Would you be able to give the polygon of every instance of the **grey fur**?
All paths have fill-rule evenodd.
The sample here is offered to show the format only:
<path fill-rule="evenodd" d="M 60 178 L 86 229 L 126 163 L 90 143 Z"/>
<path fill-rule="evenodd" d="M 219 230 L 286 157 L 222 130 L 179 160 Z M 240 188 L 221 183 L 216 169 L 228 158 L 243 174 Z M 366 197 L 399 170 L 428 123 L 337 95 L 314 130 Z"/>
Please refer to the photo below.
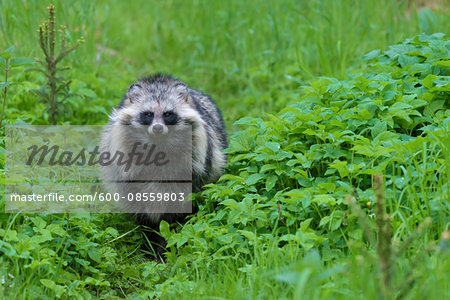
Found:
<path fill-rule="evenodd" d="M 225 127 L 220 111 L 210 97 L 202 92 L 191 88 L 179 80 L 167 75 L 157 74 L 132 84 L 119 105 L 115 108 L 110 117 L 110 122 L 103 134 L 101 144 L 101 151 L 129 151 L 132 143 L 137 141 L 145 143 L 156 137 L 152 135 L 156 129 L 166 130 L 167 120 L 163 118 L 163 113 L 169 111 L 174 112 L 177 117 L 175 128 L 188 125 L 192 126 L 192 157 L 182 156 L 178 157 L 179 165 L 189 165 L 190 159 L 192 163 L 192 192 L 198 192 L 204 184 L 215 182 L 222 175 L 226 162 L 226 155 L 222 152 L 227 146 Z M 153 192 L 162 186 L 151 182 L 138 183 L 132 189 L 130 184 L 119 184 L 111 183 L 110 180 L 127 181 L 132 181 L 140 178 L 143 170 L 137 168 L 129 172 L 124 172 L 123 167 L 113 165 L 102 168 L 101 173 L 103 181 L 110 181 L 105 185 L 109 192 L 118 192 L 125 193 L 135 189 L 138 185 L 139 192 Z M 180 220 L 184 215 L 173 215 L 163 212 L 154 213 L 154 207 L 148 202 L 133 203 L 141 213 L 141 221 L 155 225 L 162 220 Z M 166 151 L 177 148 L 182 147 L 184 143 L 182 138 L 177 138 L 175 134 L 167 144 Z M 154 112 L 152 121 L 142 120 L 142 111 Z M 119 130 L 116 125 L 129 125 L 121 126 Z"/>

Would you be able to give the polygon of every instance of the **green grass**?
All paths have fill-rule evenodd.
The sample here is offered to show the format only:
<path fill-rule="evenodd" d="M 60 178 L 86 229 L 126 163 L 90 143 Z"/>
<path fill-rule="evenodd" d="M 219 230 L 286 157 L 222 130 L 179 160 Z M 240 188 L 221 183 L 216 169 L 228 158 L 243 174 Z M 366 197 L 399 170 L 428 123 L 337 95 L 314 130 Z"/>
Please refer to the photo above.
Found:
<path fill-rule="evenodd" d="M 406 250 L 393 256 L 392 299 L 405 290 L 407 299 L 449 299 L 449 191 L 448 104 L 448 66 L 432 70 L 440 79 L 424 80 L 428 72 L 413 74 L 403 66 L 368 66 L 376 62 L 360 59 L 363 55 L 375 49 L 383 49 L 424 32 L 450 34 L 449 7 L 445 1 L 430 1 L 429 7 L 418 11 L 410 1 L 318 1 L 115 1 L 55 1 L 57 24 L 67 25 L 71 43 L 84 36 L 85 42 L 61 63 L 73 67 L 63 75 L 72 81 L 70 88 L 75 95 L 64 103 L 64 116 L 58 119 L 59 124 L 105 124 L 112 107 L 117 105 L 128 86 L 135 79 L 157 71 L 167 72 L 210 94 L 222 110 L 231 138 L 229 167 L 221 182 L 208 188 L 198 214 L 185 226 L 162 230 L 172 246 L 167 254 L 168 264 L 159 264 L 143 256 L 141 230 L 125 215 L 35 215 L 3 213 L 4 199 L 0 199 L 0 299 L 70 298 L 255 299 L 377 299 L 381 292 L 379 264 L 380 255 L 364 231 L 372 232 L 376 229 L 373 213 L 374 192 L 370 180 L 371 171 L 382 172 L 386 178 L 386 210 L 392 215 L 393 249 L 406 241 L 411 243 Z M 37 28 L 46 18 L 48 1 L 0 1 L 0 51 L 15 45 L 14 56 L 43 58 L 38 42 Z M 32 91 L 46 83 L 41 73 L 25 71 L 29 66 L 11 69 L 9 79 L 16 84 L 9 87 L 4 125 L 23 121 L 35 124 L 49 124 L 50 118 L 46 106 Z M 372 100 L 392 92 L 415 93 L 427 101 L 426 105 L 398 110 L 391 108 L 400 98 L 385 104 L 391 116 L 379 110 L 366 120 L 357 116 L 362 111 L 358 101 L 346 108 L 356 113 L 347 115 L 335 108 L 365 87 Z M 278 143 L 283 151 L 305 156 L 311 165 L 292 171 L 298 162 L 283 169 L 289 159 L 285 157 L 274 163 L 271 150 Z M 357 141 L 342 141 L 336 128 L 330 127 L 327 118 L 343 118 L 347 127 L 360 137 Z M 355 78 L 368 72 L 390 74 L 382 78 L 366 77 L 392 87 L 373 91 Z M 346 195 L 353 195 L 352 186 L 357 187 L 360 215 L 344 203 Z M 428 87 L 411 87 L 397 78 L 399 73 Z M 372 142 L 381 129 L 395 144 L 379 137 L 383 144 Z M 431 134 L 419 133 L 418 128 L 426 125 L 441 130 Z M 327 151 L 337 145 L 345 153 L 335 159 Z M 387 149 L 393 154 L 385 160 L 373 153 Z M 358 143 L 374 151 L 348 150 Z M 311 183 L 297 179 L 302 171 Z M 1 167 L 4 172 L 4 151 L 2 142 Z M 263 119 L 244 119 L 233 125 L 241 117 L 258 117 Z M 275 165 L 262 173 L 261 166 Z M 306 121 L 317 121 L 317 128 Z M 338 204 L 329 204 L 332 196 Z M 343 81 L 318 77 L 333 77 Z"/>
<path fill-rule="evenodd" d="M 298 99 L 298 93 L 301 85 L 318 76 L 331 76 L 342 78 L 351 70 L 356 71 L 362 67 L 360 56 L 374 49 L 382 48 L 424 31 L 450 33 L 450 26 L 446 20 L 449 10 L 441 9 L 430 20 L 424 17 L 422 23 L 412 9 L 408 14 L 406 2 L 385 0 L 379 1 L 334 1 L 209 1 L 206 6 L 203 1 L 98 1 L 71 1 L 57 2 L 57 22 L 67 24 L 75 41 L 80 35 L 86 37 L 86 43 L 71 56 L 80 77 L 85 79 L 85 74 L 94 74 L 104 81 L 99 89 L 115 87 L 113 94 L 116 104 L 126 89 L 127 84 L 139 77 L 157 71 L 168 72 L 211 94 L 223 110 L 228 126 L 241 117 L 249 115 L 260 116 L 265 112 L 273 112 Z M 41 55 L 35 30 L 45 18 L 46 9 L 42 2 L 2 1 L 3 9 L 1 17 L 2 48 L 15 44 L 19 55 L 35 57 Z M 116 54 L 110 55 L 110 50 Z"/>

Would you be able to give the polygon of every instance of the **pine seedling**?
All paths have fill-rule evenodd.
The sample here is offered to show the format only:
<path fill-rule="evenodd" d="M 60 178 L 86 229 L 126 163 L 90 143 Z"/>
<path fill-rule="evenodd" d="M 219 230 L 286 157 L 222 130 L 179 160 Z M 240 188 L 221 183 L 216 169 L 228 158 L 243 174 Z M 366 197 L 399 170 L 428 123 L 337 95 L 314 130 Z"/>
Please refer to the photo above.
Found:
<path fill-rule="evenodd" d="M 67 45 L 66 37 L 66 26 L 61 26 L 59 30 L 60 34 L 59 51 L 56 53 L 56 33 L 55 8 L 51 3 L 48 9 L 48 20 L 39 26 L 39 43 L 44 55 L 45 60 L 37 60 L 38 63 L 42 65 L 42 68 L 32 69 L 33 70 L 41 72 L 46 75 L 47 83 L 38 90 L 33 90 L 33 92 L 37 93 L 45 103 L 49 104 L 52 125 L 55 125 L 58 112 L 58 104 L 62 102 L 70 96 L 69 91 L 70 80 L 66 80 L 58 74 L 61 72 L 70 69 L 70 67 L 57 67 L 61 60 L 77 48 L 84 40 L 81 38 L 77 40 L 74 46 Z"/>

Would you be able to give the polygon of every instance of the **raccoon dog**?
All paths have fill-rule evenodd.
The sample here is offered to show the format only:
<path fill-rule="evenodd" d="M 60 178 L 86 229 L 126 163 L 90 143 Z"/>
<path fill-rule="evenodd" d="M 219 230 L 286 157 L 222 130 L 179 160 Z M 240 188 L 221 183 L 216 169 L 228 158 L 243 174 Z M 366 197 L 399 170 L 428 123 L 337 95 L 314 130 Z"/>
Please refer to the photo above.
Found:
<path fill-rule="evenodd" d="M 222 151 L 227 147 L 225 126 L 220 112 L 211 98 L 202 92 L 188 87 L 185 83 L 168 75 L 157 74 L 132 84 L 121 102 L 113 111 L 110 117 L 110 122 L 103 133 L 100 147 L 102 152 L 114 153 L 118 151 L 125 153 L 133 152 L 132 146 L 137 144 L 141 146 L 147 143 L 157 143 L 163 151 L 176 157 L 177 171 L 169 170 L 178 174 L 192 174 L 192 184 L 192 192 L 199 192 L 204 184 L 215 182 L 222 175 L 226 162 L 226 156 Z M 157 174 L 152 174 L 151 166 L 134 164 L 127 171 L 124 165 L 110 164 L 101 168 L 101 177 L 108 192 L 118 192 L 122 194 L 133 193 L 151 193 L 181 191 L 182 187 L 172 184 L 168 186 L 161 183 L 165 177 L 165 171 L 161 171 Z M 129 202 L 125 201 L 128 209 L 135 214 L 137 221 L 158 231 L 160 221 L 164 220 L 170 223 L 181 221 L 186 217 L 187 213 L 171 213 L 171 207 L 161 203 L 138 201 Z M 166 243 L 158 234 L 152 233 L 147 235 L 152 243 L 156 244 L 156 254 L 161 254 Z M 189 143 L 186 143 L 186 137 L 182 138 L 183 128 L 189 127 Z M 188 145 L 189 151 L 179 151 Z M 152 175 L 152 180 L 146 180 L 148 174 Z"/>

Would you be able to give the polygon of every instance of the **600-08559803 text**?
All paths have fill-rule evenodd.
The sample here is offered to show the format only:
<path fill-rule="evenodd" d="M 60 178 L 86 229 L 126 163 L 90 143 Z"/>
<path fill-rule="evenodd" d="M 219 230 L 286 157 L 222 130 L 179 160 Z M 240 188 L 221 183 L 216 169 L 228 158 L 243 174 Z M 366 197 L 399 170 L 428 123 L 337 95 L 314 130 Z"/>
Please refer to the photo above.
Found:
<path fill-rule="evenodd" d="M 126 196 L 122 196 L 118 193 L 99 193 L 99 201 L 117 201 L 121 200 L 136 201 L 144 201 L 159 202 L 166 201 L 164 202 L 173 201 L 184 201 L 185 197 L 184 193 L 154 193 L 151 192 L 147 193 L 128 193 Z"/>

